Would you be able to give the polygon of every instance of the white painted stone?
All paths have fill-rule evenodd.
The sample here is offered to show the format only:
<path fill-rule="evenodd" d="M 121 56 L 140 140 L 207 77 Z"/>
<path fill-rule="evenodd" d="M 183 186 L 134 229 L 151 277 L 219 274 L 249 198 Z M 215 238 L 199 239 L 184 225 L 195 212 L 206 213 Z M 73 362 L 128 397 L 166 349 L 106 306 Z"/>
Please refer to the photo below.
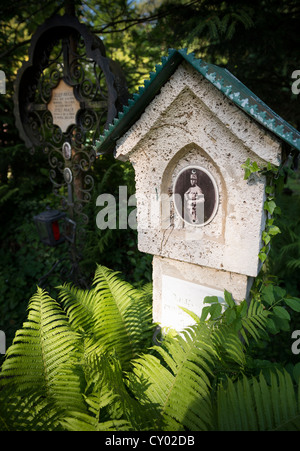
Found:
<path fill-rule="evenodd" d="M 261 235 L 265 222 L 265 215 L 263 211 L 265 182 L 264 177 L 256 177 L 255 181 L 245 181 L 242 165 L 249 158 L 262 164 L 268 161 L 278 165 L 280 149 L 278 140 L 256 123 L 193 69 L 183 64 L 165 85 L 158 96 L 153 100 L 139 120 L 132 127 L 117 143 L 117 158 L 129 158 L 135 168 L 139 249 L 144 252 L 215 268 L 256 276 L 260 268 L 258 254 L 261 247 Z M 175 212 L 173 225 L 170 221 L 170 202 L 168 202 L 168 193 L 180 171 L 190 165 L 202 166 L 212 174 L 218 187 L 219 197 L 218 211 L 213 220 L 200 231 L 183 223 Z"/>
<path fill-rule="evenodd" d="M 188 64 L 184 62 L 162 88 L 160 94 L 149 104 L 141 118 L 117 141 L 116 158 L 128 160 L 129 155 L 136 150 L 135 146 L 147 135 L 150 130 L 163 128 L 169 125 L 172 129 L 178 127 L 185 133 L 191 132 L 193 137 L 201 134 L 202 129 L 213 144 L 222 133 L 219 129 L 220 124 L 227 128 L 231 133 L 249 149 L 256 154 L 256 158 L 271 162 L 275 165 L 279 164 L 281 156 L 279 140 L 242 111 Z M 181 95 L 188 91 L 194 100 L 198 99 L 204 108 L 206 107 L 210 114 L 216 118 L 215 123 L 203 122 L 199 123 L 199 118 L 189 110 L 192 105 L 184 103 L 180 106 L 172 103 Z M 167 118 L 160 117 L 170 110 L 174 112 L 168 124 Z"/>
<path fill-rule="evenodd" d="M 258 255 L 262 245 L 261 236 L 265 226 L 266 216 L 264 209 L 266 179 L 262 176 L 254 176 L 248 181 L 244 180 L 244 171 L 242 166 L 248 158 L 263 166 L 267 161 L 279 166 L 281 155 L 281 143 L 276 137 L 261 126 L 230 101 L 208 81 L 188 64 L 183 62 L 148 106 L 140 118 L 117 143 L 116 158 L 131 161 L 135 169 L 139 250 L 154 255 L 153 271 L 154 291 L 154 321 L 164 321 L 162 290 L 162 276 L 167 275 L 216 290 L 228 289 L 238 301 L 248 296 L 249 286 L 261 267 Z M 203 167 L 214 180 L 218 194 L 218 203 L 214 218 L 204 225 L 196 226 L 184 221 L 174 206 L 173 199 L 174 184 L 180 173 L 187 167 Z M 168 262 L 168 270 L 176 268 L 175 274 L 166 273 L 166 266 L 162 267 L 161 261 Z M 166 306 L 173 295 L 169 292 Z M 190 272 L 194 275 L 191 281 Z"/>
<path fill-rule="evenodd" d="M 216 295 L 223 299 L 224 289 L 231 293 L 236 303 L 249 298 L 249 293 L 252 285 L 253 279 L 243 275 L 209 268 L 176 260 L 154 256 L 153 261 L 153 318 L 154 322 L 158 323 L 163 327 L 171 327 L 179 331 L 183 328 L 194 323 L 190 317 L 179 309 L 178 304 L 182 305 L 200 316 L 203 305 L 203 300 L 205 296 Z M 176 318 L 176 312 L 180 317 Z"/>
<path fill-rule="evenodd" d="M 188 310 L 200 317 L 204 305 L 204 298 L 207 296 L 217 296 L 220 302 L 224 301 L 224 295 L 223 291 L 218 290 L 177 278 L 162 274 L 162 294 L 161 315 L 160 326 L 163 328 L 171 328 L 180 331 L 186 327 L 193 325 L 195 322 L 191 316 L 181 308 L 189 309 Z"/>

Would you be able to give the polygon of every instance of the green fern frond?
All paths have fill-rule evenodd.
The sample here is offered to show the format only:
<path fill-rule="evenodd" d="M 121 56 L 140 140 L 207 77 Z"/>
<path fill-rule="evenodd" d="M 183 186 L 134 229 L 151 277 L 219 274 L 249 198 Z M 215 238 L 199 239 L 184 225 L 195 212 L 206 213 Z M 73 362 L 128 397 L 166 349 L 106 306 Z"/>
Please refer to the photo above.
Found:
<path fill-rule="evenodd" d="M 239 366 L 243 368 L 246 362 L 245 351 L 243 344 L 237 332 L 233 331 L 230 327 L 225 325 L 213 331 L 211 338 L 218 352 L 220 358 L 220 362 L 225 366 L 233 362 Z"/>
<path fill-rule="evenodd" d="M 288 260 L 287 266 L 289 269 L 296 270 L 300 268 L 300 258 L 290 258 L 289 262 Z"/>
<path fill-rule="evenodd" d="M 149 300 L 150 287 L 138 290 L 120 278 L 118 273 L 114 272 L 103 266 L 98 266 L 95 275 L 93 288 L 88 291 L 81 290 L 66 284 L 60 288 L 60 299 L 72 326 L 77 332 L 85 334 L 84 345 L 84 353 L 103 352 L 103 347 L 107 350 L 116 351 L 123 364 L 128 365 L 130 361 L 143 351 L 146 345 L 151 343 L 154 327 L 152 320 L 151 304 Z"/>
<path fill-rule="evenodd" d="M 218 429 L 225 431 L 252 431 L 291 430 L 300 430 L 300 408 L 299 395 L 300 391 L 298 386 L 298 398 L 289 374 L 285 371 L 277 371 L 277 373 L 271 373 L 271 382 L 269 386 L 262 374 L 257 378 L 247 379 L 244 375 L 243 379 L 234 383 L 229 379 L 226 386 L 222 385 L 218 391 L 217 403 L 218 409 Z"/>
<path fill-rule="evenodd" d="M 83 290 L 73 286 L 70 284 L 65 284 L 59 288 L 59 298 L 72 326 L 73 326 L 76 331 L 80 331 L 91 332 L 95 324 L 95 319 L 93 318 L 93 314 L 95 307 L 95 294 L 94 290 Z"/>
<path fill-rule="evenodd" d="M 95 306 L 93 314 L 95 321 L 95 332 L 103 344 L 110 350 L 115 350 L 121 361 L 125 366 L 142 351 L 151 338 L 153 333 L 153 329 L 151 307 L 145 298 L 141 295 L 140 291 L 132 287 L 129 283 L 125 282 L 114 272 L 102 266 L 98 266 L 95 275 L 94 283 L 95 297 Z"/>
<path fill-rule="evenodd" d="M 119 361 L 111 355 L 103 354 L 100 356 L 94 355 L 89 356 L 87 359 L 87 368 L 88 370 L 86 374 L 88 383 L 86 390 L 85 399 L 89 407 L 89 411 L 100 420 L 115 419 L 120 419 L 123 413 L 122 404 L 127 394 L 124 389 L 123 374 Z"/>
<path fill-rule="evenodd" d="M 100 423 L 93 417 L 87 414 L 80 412 L 70 412 L 70 416 L 63 419 L 62 424 L 65 430 L 77 432 L 77 431 L 86 432 L 96 432 L 98 431 L 107 432 L 130 431 L 130 424 L 125 420 L 112 420 Z"/>
<path fill-rule="evenodd" d="M 241 329 L 241 333 L 246 343 L 248 343 L 247 333 L 253 338 L 257 341 L 261 338 L 261 336 L 265 331 L 267 327 L 268 319 L 270 312 L 264 309 L 264 307 L 260 301 L 252 297 L 246 316 L 242 318 L 242 323 L 243 329 Z"/>
<path fill-rule="evenodd" d="M 102 178 L 100 183 L 98 183 L 97 188 L 97 190 L 95 190 L 95 193 L 102 193 L 105 186 L 109 181 L 111 177 L 111 176 L 117 166 L 118 168 L 120 164 L 118 161 L 108 167 L 105 172 L 103 177 Z"/>
<path fill-rule="evenodd" d="M 23 393 L 18 391 L 17 387 L 13 386 L 11 387 L 6 387 L 0 390 L 0 431 L 56 431 L 61 429 L 59 420 L 61 413 L 53 404 L 45 401 L 44 396 L 27 390 Z"/>
<path fill-rule="evenodd" d="M 129 394 L 124 379 L 124 375 L 119 361 L 115 354 L 101 354 L 101 357 L 95 356 L 88 357 L 88 384 L 86 392 L 85 399 L 89 407 L 89 411 L 94 416 L 98 418 L 98 421 L 105 422 L 109 420 L 126 420 L 128 426 L 132 430 L 153 430 L 157 427 L 152 414 L 152 405 L 148 405 L 147 409 L 143 410 L 137 400 Z"/>
<path fill-rule="evenodd" d="M 253 298 L 249 306 L 245 302 L 237 306 L 229 293 L 225 292 L 226 310 L 209 320 L 202 321 L 178 334 L 164 336 L 161 346 L 150 347 L 154 326 L 151 316 L 150 287 L 136 289 L 122 280 L 118 274 L 100 265 L 96 271 L 93 288 L 87 292 L 66 284 L 60 288 L 60 300 L 65 310 L 43 290 L 39 289 L 30 301 L 27 321 L 17 333 L 12 346 L 8 349 L 0 374 L 0 430 L 73 430 L 100 431 L 163 430 L 167 431 L 196 430 L 300 430 L 300 389 L 295 389 L 289 374 L 284 371 L 270 374 L 269 383 L 262 374 L 257 378 L 241 377 L 246 367 L 246 351 L 250 336 L 257 341 L 264 333 L 271 311 L 265 309 L 258 298 Z M 236 382 L 232 378 L 224 382 L 224 372 L 233 372 Z"/>
<path fill-rule="evenodd" d="M 280 256 L 288 254 L 292 254 L 296 252 L 299 253 L 300 247 L 300 241 L 298 236 L 293 236 L 292 238 L 293 242 L 283 245 L 280 250 Z"/>
<path fill-rule="evenodd" d="M 79 336 L 71 329 L 65 314 L 57 303 L 44 291 L 38 288 L 37 293 L 30 299 L 28 318 L 21 329 L 17 332 L 12 345 L 7 351 L 5 360 L 2 366 L 1 377 L 0 381 L 2 386 L 14 384 L 21 391 L 32 390 L 43 395 L 49 401 L 54 401 L 61 408 L 77 410 L 85 410 L 80 388 L 83 381 L 83 373 L 79 366 Z"/>
<path fill-rule="evenodd" d="M 19 191 L 19 188 L 16 188 L 12 189 L 7 185 L 1 185 L 0 188 L 0 204 L 1 206 L 10 200 L 10 198 L 15 196 Z"/>
<path fill-rule="evenodd" d="M 109 243 L 113 238 L 113 230 L 115 229 L 106 228 L 108 229 L 97 229 L 97 244 L 99 251 L 100 255 L 101 254 L 106 251 L 107 247 Z"/>
<path fill-rule="evenodd" d="M 157 418 L 162 417 L 161 429 L 166 430 L 207 430 L 212 421 L 212 408 L 210 400 L 210 379 L 216 356 L 214 349 L 209 343 L 209 332 L 205 325 L 198 325 L 188 329 L 173 339 L 165 338 L 162 347 L 155 347 L 156 356 L 147 354 L 134 362 L 134 374 L 129 376 L 129 388 L 137 397 L 144 406 L 149 402 L 156 406 Z"/>
<path fill-rule="evenodd" d="M 227 307 L 220 317 L 219 312 L 222 308 L 218 302 L 214 303 L 207 307 L 203 307 L 210 313 L 211 318 L 206 322 L 211 331 L 211 338 L 219 355 L 219 359 L 224 369 L 234 363 L 242 369 L 246 363 L 245 353 L 246 349 L 245 345 L 249 344 L 249 336 L 256 340 L 260 339 L 265 332 L 267 325 L 270 312 L 265 310 L 261 302 L 255 298 L 251 299 L 249 307 L 245 299 L 241 304 L 236 305 L 230 294 L 225 291 L 225 301 L 227 300 Z M 219 307 L 216 320 L 212 313 L 214 306 Z"/>
<path fill-rule="evenodd" d="M 141 294 L 143 298 L 151 304 L 152 303 L 153 295 L 153 284 L 154 283 L 150 282 L 144 285 L 139 289 Z"/>

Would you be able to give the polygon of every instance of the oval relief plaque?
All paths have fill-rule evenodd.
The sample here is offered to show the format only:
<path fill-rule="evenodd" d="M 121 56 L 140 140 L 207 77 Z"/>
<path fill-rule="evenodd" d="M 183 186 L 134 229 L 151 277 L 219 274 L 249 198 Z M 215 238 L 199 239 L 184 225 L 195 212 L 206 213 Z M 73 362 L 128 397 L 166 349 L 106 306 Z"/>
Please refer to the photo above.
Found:
<path fill-rule="evenodd" d="M 179 215 L 186 223 L 197 226 L 203 226 L 211 222 L 216 214 L 218 208 L 219 200 L 218 190 L 216 182 L 212 175 L 204 168 L 197 166 L 188 166 L 181 170 L 175 180 L 173 189 L 174 203 L 176 210 Z"/>

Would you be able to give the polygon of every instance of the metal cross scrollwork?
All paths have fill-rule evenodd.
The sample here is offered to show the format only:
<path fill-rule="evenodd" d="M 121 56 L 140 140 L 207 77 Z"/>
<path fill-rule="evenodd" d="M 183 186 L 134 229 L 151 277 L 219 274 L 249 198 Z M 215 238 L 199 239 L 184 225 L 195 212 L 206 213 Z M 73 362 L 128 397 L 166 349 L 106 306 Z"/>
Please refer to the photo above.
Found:
<path fill-rule="evenodd" d="M 95 36 L 73 16 L 65 15 L 53 17 L 40 26 L 33 37 L 29 53 L 29 60 L 25 62 L 18 73 L 15 86 L 14 109 L 17 127 L 21 137 L 32 153 L 41 151 L 47 154 L 50 168 L 49 177 L 53 185 L 53 192 L 61 201 L 61 208 L 68 213 L 71 220 L 76 222 L 78 241 L 83 242 L 80 238 L 88 221 L 84 208 L 91 198 L 94 182 L 91 170 L 96 157 L 94 146 L 94 142 L 113 119 L 122 105 L 127 101 L 127 91 L 124 77 L 117 64 L 105 57 L 105 49 L 101 40 Z M 78 260 L 73 251 L 73 259 Z"/>

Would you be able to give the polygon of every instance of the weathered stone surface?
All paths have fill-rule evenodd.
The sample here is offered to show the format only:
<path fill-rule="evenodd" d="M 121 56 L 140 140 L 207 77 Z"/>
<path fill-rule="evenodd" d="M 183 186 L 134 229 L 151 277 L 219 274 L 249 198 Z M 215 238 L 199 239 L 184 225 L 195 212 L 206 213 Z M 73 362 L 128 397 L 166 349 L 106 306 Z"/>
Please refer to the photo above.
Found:
<path fill-rule="evenodd" d="M 231 293 L 236 302 L 248 299 L 250 287 L 260 268 L 259 252 L 262 246 L 262 232 L 265 226 L 266 214 L 264 210 L 266 178 L 256 175 L 245 181 L 242 165 L 249 159 L 263 165 L 267 162 L 280 165 L 281 145 L 278 139 L 267 131 L 229 100 L 199 73 L 184 62 L 148 106 L 140 118 L 117 143 L 116 157 L 124 160 L 129 159 L 135 168 L 138 230 L 138 247 L 143 252 L 153 254 L 153 319 L 163 327 L 170 327 L 180 330 L 193 322 L 180 306 L 188 309 L 200 316 L 205 296 L 215 295 L 221 300 L 225 289 Z M 187 205 L 175 199 L 178 190 L 187 201 Z M 212 215 L 208 214 L 209 205 L 215 207 Z M 204 210 L 196 210 L 201 205 Z"/>
<path fill-rule="evenodd" d="M 161 325 L 161 327 L 171 327 L 179 330 L 184 327 L 193 323 L 190 317 L 179 308 L 184 307 L 199 315 L 200 316 L 203 305 L 203 300 L 204 296 L 208 296 L 215 295 L 223 297 L 225 289 L 230 292 L 237 303 L 248 298 L 253 279 L 243 275 L 209 268 L 193 264 L 155 256 L 153 260 L 153 320 Z"/>
<path fill-rule="evenodd" d="M 138 245 L 140 250 L 147 253 L 198 265 L 247 275 L 252 277 L 257 275 L 260 267 L 258 256 L 261 245 L 261 233 L 265 225 L 265 215 L 263 208 L 265 197 L 265 177 L 255 177 L 249 181 L 244 181 L 244 171 L 241 166 L 248 158 L 261 164 L 269 161 L 278 166 L 280 159 L 280 144 L 278 140 L 249 117 L 192 68 L 186 64 L 182 64 L 147 108 L 142 116 L 118 142 L 116 157 L 122 159 L 130 159 L 135 169 L 138 218 Z M 218 187 L 219 201 L 217 213 L 211 222 L 201 228 L 186 224 L 177 214 L 172 202 L 172 191 L 175 179 L 182 169 L 192 165 L 205 168 L 213 177 Z"/>

